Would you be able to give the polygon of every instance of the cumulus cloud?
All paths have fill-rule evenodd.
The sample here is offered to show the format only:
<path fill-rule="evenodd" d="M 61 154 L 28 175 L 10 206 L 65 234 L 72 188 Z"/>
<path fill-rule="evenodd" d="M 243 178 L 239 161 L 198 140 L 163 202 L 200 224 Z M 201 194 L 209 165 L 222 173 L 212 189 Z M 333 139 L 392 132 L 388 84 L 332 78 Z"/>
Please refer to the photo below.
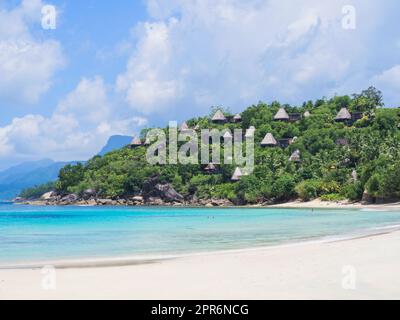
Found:
<path fill-rule="evenodd" d="M 357 18 L 355 31 L 342 28 L 343 8 L 349 1 L 286 0 L 272 0 L 268 1 L 254 0 L 248 1 L 230 0 L 174 1 L 148 0 L 147 5 L 152 22 L 144 22 L 134 29 L 137 43 L 124 72 L 118 77 L 117 84 L 118 91 L 123 94 L 127 103 L 134 109 L 149 115 L 168 111 L 168 115 L 181 114 L 190 106 L 191 114 L 218 104 L 238 109 L 260 100 L 270 101 L 276 99 L 294 103 L 339 92 L 344 93 L 362 89 L 376 72 L 369 64 L 377 57 L 366 51 L 369 47 L 375 47 L 373 34 L 392 9 L 380 1 L 353 1 Z"/>
<path fill-rule="evenodd" d="M 50 87 L 52 82 L 52 78 L 55 72 L 64 65 L 64 59 L 61 47 L 58 41 L 50 40 L 40 40 L 35 38 L 30 31 L 30 27 L 33 23 L 40 24 L 40 15 L 43 4 L 41 0 L 23 0 L 21 4 L 12 10 L 0 9 L 0 99 L 32 104 L 37 102 L 43 93 L 45 93 Z"/>
<path fill-rule="evenodd" d="M 132 135 L 138 132 L 147 122 L 146 118 L 134 117 L 119 119 L 115 113 L 115 107 L 109 101 L 107 97 L 107 89 L 101 77 L 94 77 L 93 79 L 83 78 L 74 90 L 70 93 L 59 103 L 51 117 L 45 117 L 41 115 L 27 115 L 20 118 L 16 118 L 7 126 L 0 128 L 0 155 L 4 157 L 39 158 L 44 156 L 59 160 L 77 160 L 89 158 L 99 151 L 111 134 L 127 134 Z"/>

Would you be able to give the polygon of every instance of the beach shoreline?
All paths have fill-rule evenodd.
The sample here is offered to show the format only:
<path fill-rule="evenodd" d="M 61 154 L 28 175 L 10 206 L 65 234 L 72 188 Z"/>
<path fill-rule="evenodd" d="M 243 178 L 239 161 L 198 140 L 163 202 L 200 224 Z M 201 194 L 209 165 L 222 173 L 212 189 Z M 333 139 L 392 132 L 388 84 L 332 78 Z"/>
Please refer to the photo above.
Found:
<path fill-rule="evenodd" d="M 323 208 L 332 209 L 368 209 L 379 210 L 383 209 L 392 210 L 400 210 L 400 202 L 375 204 L 370 204 L 359 202 L 351 202 L 346 200 L 342 201 L 323 201 L 319 199 L 316 199 L 311 201 L 305 202 L 298 200 L 291 201 L 283 203 L 265 205 L 261 204 L 238 206 L 228 206 L 224 205 L 218 206 L 192 205 L 161 205 L 152 204 L 150 205 L 106 205 L 88 204 L 84 205 L 80 204 L 60 205 L 54 204 L 49 204 L 44 201 L 34 201 L 19 203 L 14 203 L 15 205 L 50 206 L 61 206 L 66 207 L 70 206 L 87 207 L 130 207 L 132 208 L 139 207 L 180 208 L 203 208 L 207 209 L 228 208 L 242 208 L 249 209 L 253 208 L 255 209 L 259 208 L 263 209 L 274 208 L 285 208 L 290 209 L 294 208 L 303 209 L 325 209 Z"/>
<path fill-rule="evenodd" d="M 191 299 L 400 299 L 400 279 L 397 275 L 400 265 L 400 230 L 389 231 L 375 234 L 334 241 L 307 242 L 290 245 L 205 253 L 155 261 L 147 264 L 138 264 L 99 266 L 56 268 L 57 280 L 57 290 L 46 290 L 42 288 L 43 270 L 35 269 L 0 269 L 0 299 Z M 347 271 L 355 277 L 355 288 L 344 288 Z"/>

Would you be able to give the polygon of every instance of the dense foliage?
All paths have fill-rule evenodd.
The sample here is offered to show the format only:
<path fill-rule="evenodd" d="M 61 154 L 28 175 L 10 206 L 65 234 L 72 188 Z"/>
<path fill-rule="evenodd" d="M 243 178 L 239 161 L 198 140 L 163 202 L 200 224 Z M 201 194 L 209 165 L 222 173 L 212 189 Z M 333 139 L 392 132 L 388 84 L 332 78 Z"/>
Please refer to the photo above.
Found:
<path fill-rule="evenodd" d="M 242 114 L 242 122 L 235 124 L 230 123 L 221 125 L 212 124 L 209 117 L 192 119 L 187 122 L 191 126 L 198 125 L 202 128 L 243 128 L 256 127 L 255 140 L 256 145 L 255 154 L 256 167 L 252 175 L 244 177 L 240 181 L 235 183 L 229 180 L 236 166 L 222 164 L 216 174 L 207 174 L 200 165 L 177 165 L 151 166 L 146 161 L 146 147 L 133 149 L 125 148 L 102 156 L 96 156 L 84 165 L 67 166 L 61 170 L 56 185 L 57 190 L 64 193 L 81 193 L 87 189 L 95 189 L 102 197 L 115 197 L 140 194 L 144 182 L 150 177 L 157 174 L 163 182 L 171 183 L 175 189 L 186 197 L 231 199 L 234 203 L 249 204 L 267 201 L 286 201 L 297 197 L 308 200 L 320 197 L 326 200 L 337 200 L 345 198 L 353 200 L 360 200 L 365 189 L 372 197 L 387 198 L 400 198 L 400 151 L 399 110 L 392 108 L 383 108 L 381 93 L 373 87 L 359 94 L 351 96 L 336 96 L 332 98 L 306 102 L 300 107 L 282 105 L 277 102 L 270 104 L 260 103 L 247 108 Z M 261 148 L 260 143 L 268 131 L 272 133 L 276 139 L 297 137 L 294 143 L 286 148 Z M 274 116 L 280 107 L 285 107 L 289 113 L 302 113 L 309 111 L 312 115 L 296 122 L 281 122 L 273 121 Z M 352 112 L 363 112 L 362 119 L 350 124 L 334 122 L 339 109 L 346 107 Z M 302 163 L 289 162 L 289 156 L 297 149 L 301 151 Z M 341 144 L 337 143 L 337 139 L 344 139 L 349 143 Z"/>

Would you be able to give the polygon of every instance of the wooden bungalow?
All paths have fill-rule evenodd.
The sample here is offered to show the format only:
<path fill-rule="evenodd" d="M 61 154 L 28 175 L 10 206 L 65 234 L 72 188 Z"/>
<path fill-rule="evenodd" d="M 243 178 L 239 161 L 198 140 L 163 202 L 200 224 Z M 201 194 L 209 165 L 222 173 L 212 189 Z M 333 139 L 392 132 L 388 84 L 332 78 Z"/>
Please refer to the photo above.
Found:
<path fill-rule="evenodd" d="M 242 118 L 240 114 L 236 114 L 233 118 L 233 122 L 236 123 L 238 123 L 242 121 Z"/>
<path fill-rule="evenodd" d="M 204 169 L 205 172 L 211 174 L 217 172 L 217 168 L 215 164 L 211 163 L 207 165 Z"/>
<path fill-rule="evenodd" d="M 245 138 L 249 138 L 254 137 L 254 136 L 256 129 L 254 126 L 251 126 L 250 128 L 246 130 L 245 137 Z"/>
<path fill-rule="evenodd" d="M 288 147 L 292 144 L 293 140 L 292 138 L 282 138 L 284 139 L 279 139 L 278 142 L 279 147 L 283 148 L 287 148 Z"/>
<path fill-rule="evenodd" d="M 225 116 L 222 112 L 221 110 L 218 110 L 212 118 L 213 119 L 211 119 L 213 123 L 220 124 L 224 124 L 228 122 L 227 118 Z"/>
<path fill-rule="evenodd" d="M 226 131 L 224 135 L 223 134 L 223 139 L 226 140 L 230 140 L 228 139 L 232 140 L 233 138 L 233 137 L 230 131 Z"/>
<path fill-rule="evenodd" d="M 337 115 L 335 119 L 336 122 L 347 122 L 352 120 L 352 116 L 347 108 L 342 108 Z"/>
<path fill-rule="evenodd" d="M 280 108 L 276 115 L 274 116 L 274 120 L 277 121 L 289 121 L 290 119 L 290 117 L 284 108 Z"/>
<path fill-rule="evenodd" d="M 347 146 L 349 145 L 349 141 L 348 140 L 344 138 L 341 138 L 336 140 L 336 145 L 343 146 Z"/>
<path fill-rule="evenodd" d="M 357 121 L 363 118 L 363 113 L 361 112 L 354 112 L 350 115 L 352 116 L 352 121 L 356 122 Z"/>
<path fill-rule="evenodd" d="M 289 161 L 297 163 L 300 163 L 301 161 L 301 154 L 300 150 L 297 150 L 294 152 L 293 153 L 289 159 Z"/>
<path fill-rule="evenodd" d="M 267 133 L 265 137 L 261 143 L 261 146 L 264 147 L 276 147 L 278 144 L 277 140 L 274 137 L 271 133 Z"/>
<path fill-rule="evenodd" d="M 190 129 L 186 122 L 183 122 L 180 127 L 179 130 L 180 132 L 184 132 L 190 130 Z"/>
<path fill-rule="evenodd" d="M 235 181 L 240 181 L 243 175 L 243 174 L 240 168 L 238 166 L 235 170 L 235 171 L 231 179 L 232 181 L 237 182 Z"/>
<path fill-rule="evenodd" d="M 289 114 L 289 120 L 290 122 L 294 122 L 302 120 L 302 114 L 300 113 L 293 113 Z"/>
<path fill-rule="evenodd" d="M 141 147 L 143 144 L 140 138 L 134 138 L 130 144 L 129 146 L 130 148 L 134 148 Z"/>

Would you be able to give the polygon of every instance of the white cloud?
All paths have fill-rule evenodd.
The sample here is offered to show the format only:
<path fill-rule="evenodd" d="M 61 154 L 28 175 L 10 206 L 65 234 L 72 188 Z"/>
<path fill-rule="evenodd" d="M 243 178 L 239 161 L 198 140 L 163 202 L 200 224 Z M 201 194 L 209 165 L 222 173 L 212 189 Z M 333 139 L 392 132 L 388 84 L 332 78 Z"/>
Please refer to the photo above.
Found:
<path fill-rule="evenodd" d="M 135 33 L 138 43 L 129 60 L 125 72 L 118 77 L 117 87 L 132 108 L 146 114 L 167 112 L 171 116 L 180 113 L 189 106 L 197 111 L 207 109 L 212 105 L 220 104 L 239 109 L 260 100 L 270 101 L 276 99 L 294 103 L 331 94 L 343 83 L 360 90 L 366 82 L 348 83 L 350 79 L 370 78 L 366 50 L 373 32 L 384 16 L 385 12 L 380 1 L 353 1 L 358 19 L 357 29 L 349 31 L 342 28 L 342 7 L 348 3 L 344 0 L 335 1 L 299 0 L 242 1 L 236 0 L 168 1 L 148 0 L 148 10 L 153 22 L 146 22 L 135 28 Z M 373 19 L 369 19 L 371 12 L 375 12 Z"/>
<path fill-rule="evenodd" d="M 37 102 L 43 93 L 49 89 L 52 83 L 52 78 L 55 72 L 64 65 L 64 59 L 61 47 L 57 41 L 51 40 L 39 40 L 34 37 L 30 31 L 30 26 L 34 23 L 40 24 L 40 16 L 43 3 L 39 0 L 25 0 L 13 10 L 0 9 L 0 98 L 4 100 L 15 101 L 32 104 Z"/>
<path fill-rule="evenodd" d="M 117 117 L 116 107 L 109 102 L 107 96 L 107 90 L 101 77 L 96 77 L 92 79 L 83 78 L 74 90 L 63 99 L 49 118 L 39 115 L 27 115 L 21 118 L 16 118 L 7 126 L 0 128 L 0 153 L 1 157 L 36 158 L 48 157 L 58 160 L 76 160 L 87 159 L 99 151 L 109 137 L 114 134 L 123 134 L 132 135 L 138 132 L 147 122 L 146 118 L 138 117 L 131 117 L 123 119 Z"/>
<path fill-rule="evenodd" d="M 378 87 L 383 88 L 383 94 L 386 99 L 386 105 L 389 107 L 400 107 L 400 64 L 392 67 L 384 71 L 380 74 L 374 77 L 371 82 L 376 84 Z"/>

